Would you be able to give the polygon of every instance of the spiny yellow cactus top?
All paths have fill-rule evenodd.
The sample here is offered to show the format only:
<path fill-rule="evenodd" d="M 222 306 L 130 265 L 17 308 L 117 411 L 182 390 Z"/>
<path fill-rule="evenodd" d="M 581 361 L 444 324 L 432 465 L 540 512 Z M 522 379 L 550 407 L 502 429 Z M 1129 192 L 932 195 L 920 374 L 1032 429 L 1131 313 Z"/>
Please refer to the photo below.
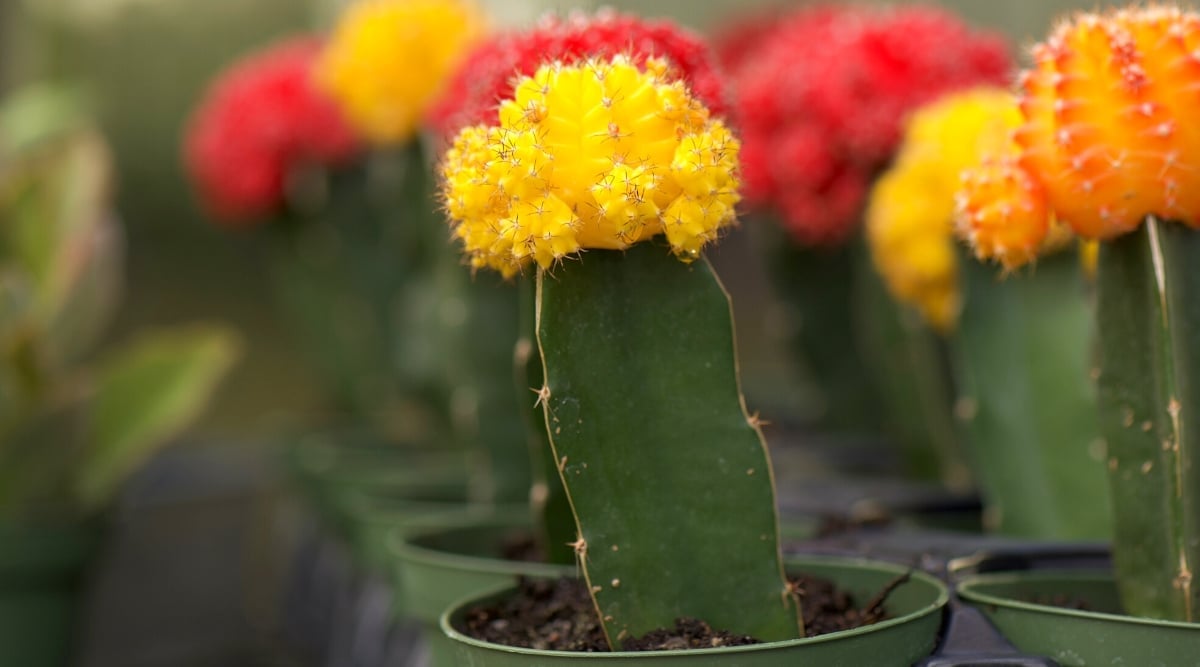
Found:
<path fill-rule="evenodd" d="M 339 103 L 350 121 L 365 138 L 378 144 L 395 144 L 409 140 L 414 136 L 425 112 L 468 49 L 484 32 L 483 17 L 469 0 L 360 0 L 344 12 L 316 68 L 317 79 Z"/>
<path fill-rule="evenodd" d="M 498 127 L 472 126 L 460 132 L 442 165 L 444 205 L 473 268 L 488 267 L 510 277 L 534 261 L 544 269 L 587 248 L 618 249 L 663 233 L 677 256 L 687 262 L 698 256 L 703 245 L 716 239 L 719 229 L 734 223 L 738 199 L 738 141 L 721 121 L 711 118 L 706 108 L 690 95 L 684 84 L 669 77 L 666 62 L 650 58 L 641 69 L 625 56 L 596 60 L 570 65 L 549 63 L 516 84 L 514 98 L 501 102 Z"/>
<path fill-rule="evenodd" d="M 1034 248 L 1051 229 L 1036 223 L 1025 212 L 1044 208 L 1083 238 L 1106 240 L 1134 230 L 1148 214 L 1200 227 L 1200 126 L 1194 119 L 1200 104 L 1200 15 L 1173 7 L 1147 6 L 1096 14 L 1080 14 L 1059 26 L 1048 40 L 1034 48 L 1035 66 L 1021 76 L 1022 125 L 1015 135 L 1020 152 L 995 164 L 993 171 L 965 184 L 964 198 L 995 213 L 990 225 L 979 225 L 973 238 L 978 247 L 1013 266 L 1033 259 L 1031 252 L 1010 252 L 1013 243 Z M 1005 213 L 1014 213 L 1009 224 L 1002 224 Z"/>
<path fill-rule="evenodd" d="M 979 166 L 987 155 L 1008 151 L 1012 133 L 1021 120 L 1015 97 L 1002 89 L 985 88 L 949 95 L 915 112 L 908 121 L 903 142 L 893 166 L 874 184 L 866 215 L 866 232 L 873 260 L 894 297 L 916 307 L 933 329 L 946 333 L 954 328 L 960 308 L 960 299 L 954 233 L 955 197 L 963 170 Z"/>

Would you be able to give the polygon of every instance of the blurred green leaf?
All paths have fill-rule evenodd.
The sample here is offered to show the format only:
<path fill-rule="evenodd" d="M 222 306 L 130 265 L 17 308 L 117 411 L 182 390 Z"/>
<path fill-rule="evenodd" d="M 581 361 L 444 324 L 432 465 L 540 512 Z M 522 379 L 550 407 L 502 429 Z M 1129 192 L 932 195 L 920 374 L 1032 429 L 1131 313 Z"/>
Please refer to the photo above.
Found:
<path fill-rule="evenodd" d="M 26 272 L 36 289 L 38 318 L 43 322 L 49 322 L 59 315 L 78 289 L 83 288 L 94 292 L 102 285 L 116 289 L 121 246 L 110 213 L 112 165 L 108 149 L 97 133 L 85 131 L 59 137 L 54 143 L 41 146 L 0 165 L 0 259 L 7 269 Z"/>
<path fill-rule="evenodd" d="M 78 88 L 59 84 L 36 84 L 27 86 L 6 97 L 0 111 L 0 159 L 5 159 L 26 151 L 42 142 L 60 137 L 85 127 L 88 123 L 90 104 Z"/>
<path fill-rule="evenodd" d="M 240 352 L 240 341 L 230 330 L 214 326 L 193 326 L 188 328 L 147 334 L 106 362 L 98 372 L 93 405 L 93 429 L 91 446 L 79 471 L 77 492 L 84 507 L 95 508 L 107 501 L 127 476 L 162 444 L 182 430 L 201 413 L 220 380 L 232 366 Z"/>

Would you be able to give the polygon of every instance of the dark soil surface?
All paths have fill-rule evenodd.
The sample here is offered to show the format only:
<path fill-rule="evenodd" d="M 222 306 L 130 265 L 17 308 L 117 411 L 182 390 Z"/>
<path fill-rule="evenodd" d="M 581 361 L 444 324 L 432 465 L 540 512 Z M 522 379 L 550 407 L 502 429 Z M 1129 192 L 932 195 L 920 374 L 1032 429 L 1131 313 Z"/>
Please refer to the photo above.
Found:
<path fill-rule="evenodd" d="M 544 650 L 560 650 L 586 652 L 602 652 L 608 650 L 604 634 L 584 582 L 576 579 L 563 578 L 559 580 L 521 579 L 518 594 L 494 606 L 470 609 L 463 621 L 466 626 L 457 628 L 460 632 L 480 640 L 498 644 Z"/>
<path fill-rule="evenodd" d="M 505 560 L 519 562 L 535 562 L 540 563 L 546 561 L 545 555 L 531 532 L 519 531 L 505 536 L 500 546 L 501 557 Z"/>
<path fill-rule="evenodd" d="M 839 589 L 829 580 L 800 574 L 788 578 L 801 600 L 805 624 L 805 635 L 809 637 L 870 625 L 889 618 L 884 603 L 891 591 L 909 579 L 907 575 L 892 581 L 864 606 L 860 609 L 851 595 Z"/>
<path fill-rule="evenodd" d="M 585 652 L 607 652 L 608 648 L 603 631 L 584 582 L 578 579 L 565 578 L 557 580 L 522 579 L 516 595 L 493 606 L 470 609 L 458 631 L 480 640 L 504 645 L 545 650 L 559 650 Z M 803 603 L 806 635 L 813 636 L 872 624 L 888 618 L 884 603 L 888 594 L 906 580 L 907 575 L 894 581 L 860 609 L 851 596 L 824 579 L 800 575 L 789 580 Z M 622 650 L 639 651 L 694 649 L 744 645 L 760 643 L 757 639 L 713 629 L 701 620 L 680 617 L 674 627 L 655 630 L 642 637 L 624 640 Z"/>

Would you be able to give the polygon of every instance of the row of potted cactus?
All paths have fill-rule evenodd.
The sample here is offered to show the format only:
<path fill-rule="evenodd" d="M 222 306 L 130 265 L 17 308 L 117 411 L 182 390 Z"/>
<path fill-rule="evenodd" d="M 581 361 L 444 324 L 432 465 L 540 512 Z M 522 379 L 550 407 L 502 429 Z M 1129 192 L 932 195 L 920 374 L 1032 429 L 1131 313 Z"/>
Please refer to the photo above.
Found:
<path fill-rule="evenodd" d="M 351 341 L 367 371 L 341 360 L 329 366 L 353 386 L 378 370 L 405 401 L 419 397 L 436 428 L 413 433 L 414 412 L 383 407 L 410 443 L 389 465 L 405 468 L 449 433 L 488 465 L 475 498 L 462 486 L 463 502 L 519 503 L 530 487 L 540 540 L 559 567 L 504 563 L 492 548 L 504 522 L 437 533 L 413 532 L 414 512 L 398 517 L 374 566 L 393 571 L 400 611 L 441 625 L 436 664 L 556 664 L 571 654 L 496 646 L 465 637 L 450 598 L 511 577 L 575 572 L 584 578 L 613 659 L 626 639 L 692 616 L 768 643 L 693 651 L 696 664 L 770 664 L 799 657 L 833 664 L 910 664 L 932 651 L 946 590 L 917 572 L 888 596 L 893 619 L 853 632 L 804 641 L 802 598 L 785 577 L 773 475 L 758 421 L 741 398 L 729 301 L 702 251 L 734 223 L 744 181 L 748 203 L 784 216 L 805 244 L 843 242 L 864 210 L 869 255 L 902 307 L 881 313 L 907 350 L 912 382 L 878 396 L 902 425 L 916 402 L 925 418 L 905 431 L 921 444 L 942 443 L 936 470 L 950 482 L 962 476 L 951 457 L 960 441 L 991 506 L 993 525 L 1022 535 L 1093 538 L 1106 536 L 1111 489 L 1116 575 L 1127 623 L 1194 635 L 1196 520 L 1190 497 L 1188 250 L 1194 138 L 1186 116 L 1200 17 L 1158 6 L 1072 18 L 1041 46 L 1015 97 L 1001 89 L 942 95 L 1004 81 L 1010 66 L 1002 49 L 932 9 L 809 9 L 734 33 L 723 57 L 736 87 L 728 124 L 721 116 L 727 101 L 699 40 L 670 26 L 609 14 L 552 21 L 525 32 L 477 38 L 479 21 L 459 2 L 368 2 L 351 8 L 327 44 L 308 43 L 280 88 L 254 92 L 270 67 L 244 72 L 244 103 L 221 102 L 222 83 L 193 126 L 189 160 L 210 201 L 246 185 L 265 197 L 250 219 L 283 213 L 279 227 L 306 234 L 305 206 L 326 210 L 330 228 L 303 252 L 342 253 L 338 273 L 396 269 L 395 287 L 372 312 L 384 352 Z M 409 154 L 369 237 L 344 238 L 366 216 L 328 209 L 340 187 L 367 192 L 369 179 L 338 179 L 339 160 L 319 146 L 336 126 L 385 153 L 407 143 Z M 1054 632 L 1028 640 L 1005 615 L 1031 613 L 1027 600 L 1000 602 L 1003 581 L 988 578 L 963 585 L 963 597 L 982 603 L 1019 647 L 1078 665 L 1179 647 L 1054 645 Z M 905 570 L 870 564 L 806 560 L 797 564 L 869 599 Z M 457 383 L 451 360 L 474 357 L 484 345 L 517 352 L 484 355 L 521 379 L 496 393 Z M 785 265 L 803 304 L 841 290 L 835 311 L 850 320 L 851 290 L 809 275 L 816 250 L 790 251 Z M 860 356 L 846 324 L 800 344 L 842 381 Z M 370 279 L 315 305 L 313 323 L 335 330 L 346 324 L 343 301 L 361 299 Z M 1102 241 L 1093 279 L 1068 249 L 1076 238 Z M 859 280 L 865 253 L 841 247 L 838 280 Z M 320 115 L 289 99 L 257 121 L 248 114 L 280 95 L 320 101 Z M 881 388 L 861 383 L 827 399 L 839 410 Z M 391 355 L 428 340 L 410 359 L 438 362 L 423 376 Z M 418 144 L 438 155 L 439 192 L 432 194 Z M 1098 361 L 1093 366 L 1088 281 L 1094 280 Z M 955 231 L 979 258 L 1000 261 L 1002 273 L 977 264 L 954 244 Z M 265 156 L 260 182 L 228 168 Z M 417 310 L 432 297 L 431 315 L 399 326 L 395 314 Z M 954 37 L 934 57 L 916 34 Z M 844 89 L 816 84 L 845 64 Z M 386 488 L 400 498 L 415 498 L 412 480 Z M 379 398 L 381 385 L 363 385 L 346 395 Z M 853 428 L 875 428 L 858 409 L 847 417 Z M 474 284 L 451 253 L 451 241 L 463 250 Z M 889 63 L 911 83 L 865 65 Z M 426 378 L 433 391 L 424 396 L 407 383 Z M 1098 383 L 1099 419 L 1091 412 L 1092 380 Z M 427 214 L 442 207 L 449 230 Z M 492 286 L 490 271 L 518 284 Z M 914 326 L 909 303 L 929 324 Z"/>

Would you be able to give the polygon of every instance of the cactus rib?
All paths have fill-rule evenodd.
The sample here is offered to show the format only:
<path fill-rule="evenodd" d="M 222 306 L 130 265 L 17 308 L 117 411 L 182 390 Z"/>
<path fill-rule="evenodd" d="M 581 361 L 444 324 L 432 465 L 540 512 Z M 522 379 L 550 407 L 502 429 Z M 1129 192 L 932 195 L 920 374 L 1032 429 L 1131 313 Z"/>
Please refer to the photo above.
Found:
<path fill-rule="evenodd" d="M 1193 571 L 1200 559 L 1200 474 L 1195 458 L 1200 442 L 1200 387 L 1193 381 L 1200 376 L 1200 275 L 1193 269 L 1200 256 L 1200 235 L 1182 225 L 1150 218 L 1139 230 L 1101 246 L 1098 277 L 1101 362 L 1099 385 L 1102 427 L 1108 446 L 1108 470 L 1116 511 L 1115 560 L 1123 603 L 1129 613 L 1140 616 L 1193 622 L 1197 621 L 1197 595 Z"/>
<path fill-rule="evenodd" d="M 520 293 L 519 303 L 521 330 L 514 356 L 517 395 L 522 407 L 521 413 L 526 423 L 532 478 L 529 496 L 538 545 L 550 563 L 573 564 L 576 556 L 571 545 L 575 536 L 574 518 L 558 473 L 558 468 L 544 423 L 543 408 L 535 394 L 544 384 L 542 361 L 536 350 L 535 309 L 536 281 L 522 278 L 518 286 Z"/>

